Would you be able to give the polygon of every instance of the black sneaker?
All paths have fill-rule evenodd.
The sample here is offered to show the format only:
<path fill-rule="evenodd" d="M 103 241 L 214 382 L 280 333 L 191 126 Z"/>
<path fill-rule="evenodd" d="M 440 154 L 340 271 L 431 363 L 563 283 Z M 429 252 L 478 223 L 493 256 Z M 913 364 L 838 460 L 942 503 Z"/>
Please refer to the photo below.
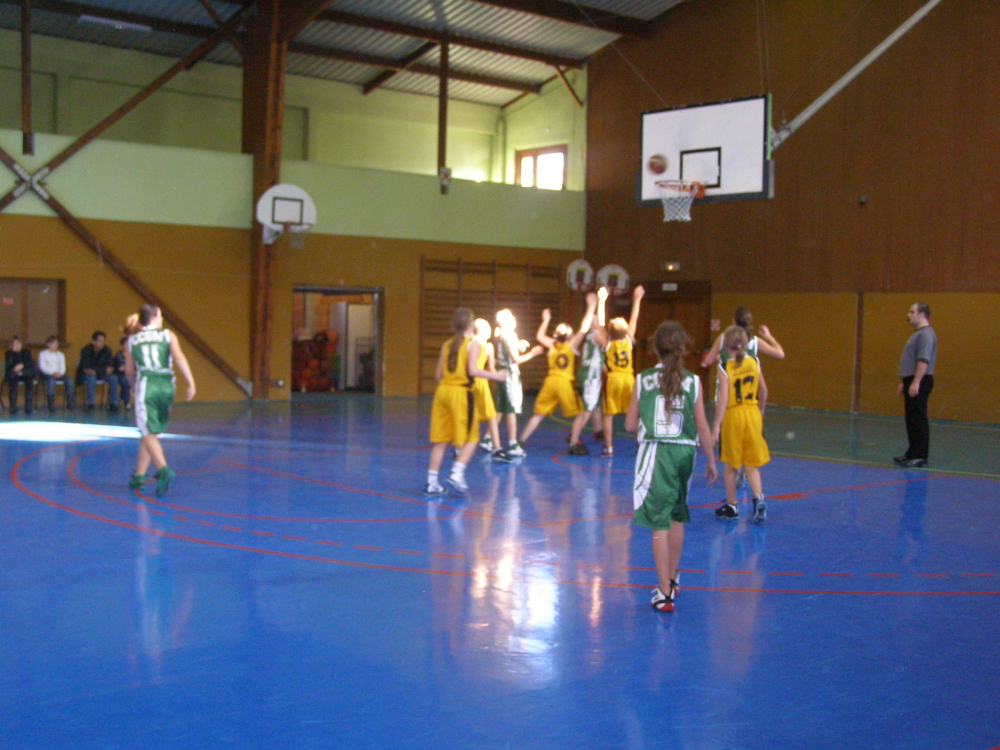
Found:
<path fill-rule="evenodd" d="M 753 524 L 760 524 L 766 522 L 766 502 L 763 496 L 753 498 L 753 515 L 751 520 Z"/>
<path fill-rule="evenodd" d="M 914 458 L 906 461 L 904 465 L 907 468 L 922 468 L 927 467 L 927 460 L 920 458 Z"/>
<path fill-rule="evenodd" d="M 110 413 L 116 413 L 120 410 L 119 409 L 118 405 L 114 404 L 109 404 L 107 407 L 107 411 Z"/>
<path fill-rule="evenodd" d="M 509 455 L 505 449 L 500 449 L 491 453 L 490 457 L 492 461 L 506 463 L 510 463 L 513 461 L 513 457 Z"/>
<path fill-rule="evenodd" d="M 567 451 L 568 455 L 580 456 L 584 456 L 589 455 L 589 451 L 586 446 L 579 442 L 570 445 Z"/>
<path fill-rule="evenodd" d="M 895 464 L 901 466 L 906 466 L 909 459 L 907 456 L 903 455 L 904 456 L 897 456 L 892 459 Z"/>
<path fill-rule="evenodd" d="M 668 613 L 674 611 L 674 601 L 672 597 L 664 594 L 658 587 L 653 590 L 651 601 L 651 605 L 653 609 L 659 612 Z"/>
<path fill-rule="evenodd" d="M 721 506 L 714 511 L 715 515 L 720 518 L 735 519 L 739 518 L 739 513 L 737 507 L 724 502 Z"/>

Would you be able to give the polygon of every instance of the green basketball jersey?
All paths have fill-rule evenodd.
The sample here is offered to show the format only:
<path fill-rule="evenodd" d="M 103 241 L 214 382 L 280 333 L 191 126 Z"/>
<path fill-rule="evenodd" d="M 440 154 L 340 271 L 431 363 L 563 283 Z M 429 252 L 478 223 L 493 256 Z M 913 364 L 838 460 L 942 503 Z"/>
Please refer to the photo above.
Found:
<path fill-rule="evenodd" d="M 498 371 L 505 370 L 514 373 L 519 373 L 519 366 L 513 359 L 509 345 L 505 338 L 501 337 L 495 338 L 495 353 L 496 367 Z"/>
<path fill-rule="evenodd" d="M 581 384 L 587 380 L 599 379 L 602 374 L 604 362 L 604 353 L 595 341 L 595 332 L 591 331 L 586 334 L 582 344 L 578 369 L 576 375 L 576 383 Z"/>
<path fill-rule="evenodd" d="M 641 372 L 636 383 L 640 422 L 638 432 L 638 441 L 674 443 L 688 445 L 697 445 L 698 440 L 694 416 L 694 407 L 700 388 L 700 382 L 697 377 L 684 369 L 680 395 L 675 397 L 670 414 L 666 413 L 665 400 L 661 390 L 660 379 L 662 364 Z"/>
<path fill-rule="evenodd" d="M 170 332 L 166 329 L 144 329 L 131 335 L 127 343 L 136 368 L 137 376 L 142 377 L 152 375 L 173 375 L 172 359 L 170 351 Z"/>

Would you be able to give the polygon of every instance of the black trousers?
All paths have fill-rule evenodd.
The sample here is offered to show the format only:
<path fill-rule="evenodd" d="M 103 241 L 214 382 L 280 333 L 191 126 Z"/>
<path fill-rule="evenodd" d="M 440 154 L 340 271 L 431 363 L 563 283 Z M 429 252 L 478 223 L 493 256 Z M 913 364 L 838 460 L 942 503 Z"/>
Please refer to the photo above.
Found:
<path fill-rule="evenodd" d="M 25 391 L 25 405 L 28 410 L 33 410 L 33 397 L 34 375 L 12 375 L 7 378 L 6 383 L 8 390 L 10 407 L 12 411 L 17 409 L 17 401 L 18 385 L 23 383 Z"/>
<path fill-rule="evenodd" d="M 905 455 L 907 459 L 928 459 L 929 445 L 929 425 L 927 413 L 928 398 L 933 388 L 933 376 L 925 375 L 920 382 L 918 394 L 914 397 L 909 396 L 909 388 L 914 378 L 910 376 L 902 378 L 906 427 L 909 445 Z"/>

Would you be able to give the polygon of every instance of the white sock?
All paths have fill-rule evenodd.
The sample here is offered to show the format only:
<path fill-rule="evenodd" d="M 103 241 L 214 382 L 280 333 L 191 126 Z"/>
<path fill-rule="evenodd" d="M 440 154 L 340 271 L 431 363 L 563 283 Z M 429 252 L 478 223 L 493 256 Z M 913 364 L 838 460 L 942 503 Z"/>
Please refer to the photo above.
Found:
<path fill-rule="evenodd" d="M 438 484 L 438 480 L 439 472 L 435 470 L 428 470 L 427 477 L 427 484 L 432 486 Z"/>
<path fill-rule="evenodd" d="M 457 478 L 463 478 L 465 473 L 466 465 L 456 461 L 453 466 L 451 471 L 450 476 Z"/>

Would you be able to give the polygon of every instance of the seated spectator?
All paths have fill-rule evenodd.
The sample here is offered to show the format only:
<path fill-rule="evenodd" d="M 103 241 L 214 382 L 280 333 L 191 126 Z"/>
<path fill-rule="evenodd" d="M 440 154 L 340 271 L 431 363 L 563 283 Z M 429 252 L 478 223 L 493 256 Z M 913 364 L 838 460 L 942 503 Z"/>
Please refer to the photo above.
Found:
<path fill-rule="evenodd" d="M 122 408 L 129 409 L 130 393 L 131 388 L 125 372 L 125 355 L 124 350 L 128 340 L 127 336 L 120 338 L 120 350 L 113 356 L 113 367 L 114 371 L 113 376 L 118 382 L 118 386 L 120 390 L 120 397 Z"/>
<path fill-rule="evenodd" d="M 71 379 L 66 372 L 65 356 L 59 349 L 58 336 L 52 335 L 46 339 L 45 349 L 40 352 L 38 362 L 39 377 L 46 389 L 47 404 L 49 412 L 55 412 L 54 396 L 56 383 L 62 383 L 64 388 L 65 401 L 67 409 L 72 410 L 74 406 L 74 386 Z"/>
<path fill-rule="evenodd" d="M 30 352 L 24 348 L 21 339 L 15 335 L 11 340 L 5 356 L 4 380 L 8 390 L 11 410 L 11 414 L 18 414 L 17 399 L 18 385 L 23 383 L 25 387 L 25 412 L 29 415 L 33 413 L 33 387 L 35 375 L 34 363 Z"/>
<path fill-rule="evenodd" d="M 76 373 L 76 385 L 86 385 L 87 410 L 92 411 L 94 407 L 96 384 L 101 381 L 107 384 L 108 394 L 108 410 L 112 412 L 118 412 L 118 381 L 113 375 L 113 356 L 111 350 L 105 343 L 106 338 L 103 331 L 95 331 L 92 337 L 92 342 L 82 348 L 80 359 Z"/>

